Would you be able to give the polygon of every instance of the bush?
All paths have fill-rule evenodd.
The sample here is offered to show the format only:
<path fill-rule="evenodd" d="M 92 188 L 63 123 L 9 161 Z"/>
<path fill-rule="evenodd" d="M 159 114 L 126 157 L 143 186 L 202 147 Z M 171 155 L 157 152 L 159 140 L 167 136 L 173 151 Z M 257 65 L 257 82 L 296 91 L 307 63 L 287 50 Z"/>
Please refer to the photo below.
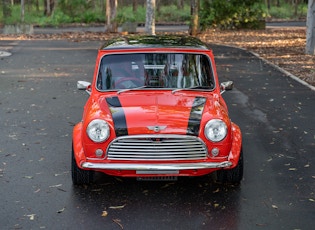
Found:
<path fill-rule="evenodd" d="M 261 25 L 261 21 L 264 20 L 265 15 L 259 4 L 259 0 L 245 0 L 241 1 L 237 0 L 216 0 L 208 1 L 210 0 L 205 0 L 201 9 L 200 16 L 200 20 L 202 29 L 209 27 L 218 27 L 224 29 L 235 29 L 246 28 L 257 29 Z"/>
<path fill-rule="evenodd" d="M 303 3 L 299 4 L 298 8 L 297 15 L 295 15 L 294 8 L 291 4 L 287 4 L 283 3 L 282 2 L 281 7 L 275 7 L 277 6 L 272 7 L 268 10 L 266 6 L 264 6 L 264 11 L 268 12 L 268 16 L 272 18 L 285 19 L 297 19 L 301 17 L 306 17 L 308 8 L 308 5 Z"/>
<path fill-rule="evenodd" d="M 176 5 L 168 5 L 170 6 L 161 7 L 160 12 L 157 12 L 156 19 L 156 21 L 161 22 L 167 22 L 165 21 L 172 22 L 189 22 L 190 20 L 190 6 L 185 4 L 184 9 L 180 10 L 179 11 Z"/>
<path fill-rule="evenodd" d="M 131 6 L 127 6 L 127 7 L 118 8 L 117 17 L 116 15 L 115 21 L 120 25 L 126 22 L 145 22 L 145 16 L 146 12 L 144 7 L 138 7 L 136 12 L 133 12 L 133 10 Z"/>

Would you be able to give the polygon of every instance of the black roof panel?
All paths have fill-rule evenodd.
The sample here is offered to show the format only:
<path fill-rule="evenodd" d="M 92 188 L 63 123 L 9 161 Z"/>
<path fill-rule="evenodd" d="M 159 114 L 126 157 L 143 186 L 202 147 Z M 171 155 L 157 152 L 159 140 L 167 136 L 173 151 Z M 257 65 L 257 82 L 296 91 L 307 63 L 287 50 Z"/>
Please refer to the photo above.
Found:
<path fill-rule="evenodd" d="M 206 43 L 203 42 L 197 38 L 189 36 L 177 35 L 133 35 L 129 36 L 124 36 L 115 38 L 107 41 L 100 49 L 104 50 L 115 49 L 145 48 L 172 47 L 175 48 L 191 48 L 207 50 L 209 48 Z"/>

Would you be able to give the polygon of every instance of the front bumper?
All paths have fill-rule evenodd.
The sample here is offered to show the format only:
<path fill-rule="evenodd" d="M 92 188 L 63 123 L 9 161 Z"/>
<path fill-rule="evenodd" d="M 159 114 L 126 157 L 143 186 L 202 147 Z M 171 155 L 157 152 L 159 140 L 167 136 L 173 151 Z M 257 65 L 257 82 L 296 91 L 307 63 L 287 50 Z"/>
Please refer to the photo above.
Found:
<path fill-rule="evenodd" d="M 86 162 L 82 163 L 81 167 L 85 169 L 104 170 L 125 170 L 148 171 L 154 171 L 181 170 L 188 170 L 211 169 L 217 169 L 229 167 L 232 165 L 232 161 L 225 161 L 216 163 L 212 162 L 192 163 L 182 163 L 160 164 L 134 164 L 112 163 L 104 164 L 106 163 L 96 163 Z"/>

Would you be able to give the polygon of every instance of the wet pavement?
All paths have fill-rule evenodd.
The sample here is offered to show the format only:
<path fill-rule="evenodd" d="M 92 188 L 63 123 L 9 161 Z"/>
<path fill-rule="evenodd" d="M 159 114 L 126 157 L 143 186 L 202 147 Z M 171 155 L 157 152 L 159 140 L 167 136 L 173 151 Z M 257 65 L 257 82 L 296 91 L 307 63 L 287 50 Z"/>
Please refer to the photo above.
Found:
<path fill-rule="evenodd" d="M 242 128 L 245 166 L 244 179 L 239 187 L 213 183 L 209 177 L 195 178 L 183 178 L 175 182 L 139 182 L 132 179 L 109 178 L 99 174 L 94 185 L 78 187 L 72 185 L 70 172 L 71 154 L 71 133 L 74 124 L 80 121 L 84 103 L 88 95 L 76 89 L 76 80 L 91 80 L 93 72 L 97 49 L 101 44 L 96 41 L 89 42 L 51 41 L 40 40 L 34 41 L 0 41 L 0 48 L 5 47 L 13 55 L 0 58 L 0 205 L 0 229 L 169 229 L 309 229 L 315 222 L 315 158 L 314 154 L 315 140 L 315 91 L 303 85 L 246 51 L 234 48 L 213 45 L 220 81 L 234 80 L 235 90 L 224 93 L 230 112 L 231 119 Z"/>

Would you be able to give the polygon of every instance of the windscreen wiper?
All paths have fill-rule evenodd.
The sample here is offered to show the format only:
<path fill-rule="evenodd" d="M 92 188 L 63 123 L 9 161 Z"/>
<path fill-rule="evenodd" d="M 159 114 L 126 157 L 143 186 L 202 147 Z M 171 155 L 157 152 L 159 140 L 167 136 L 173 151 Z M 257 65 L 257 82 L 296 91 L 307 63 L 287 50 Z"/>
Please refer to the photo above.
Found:
<path fill-rule="evenodd" d="M 188 90 L 199 89 L 213 89 L 209 86 L 192 86 L 194 87 L 185 88 L 181 88 L 173 90 L 172 93 L 173 94 L 176 92 L 184 90 Z"/>
<path fill-rule="evenodd" d="M 135 87 L 137 88 L 132 88 L 124 89 L 117 91 L 117 94 L 123 93 L 124 92 L 136 90 L 148 88 L 160 88 L 162 87 L 152 86 L 143 85 L 145 86 Z"/>

